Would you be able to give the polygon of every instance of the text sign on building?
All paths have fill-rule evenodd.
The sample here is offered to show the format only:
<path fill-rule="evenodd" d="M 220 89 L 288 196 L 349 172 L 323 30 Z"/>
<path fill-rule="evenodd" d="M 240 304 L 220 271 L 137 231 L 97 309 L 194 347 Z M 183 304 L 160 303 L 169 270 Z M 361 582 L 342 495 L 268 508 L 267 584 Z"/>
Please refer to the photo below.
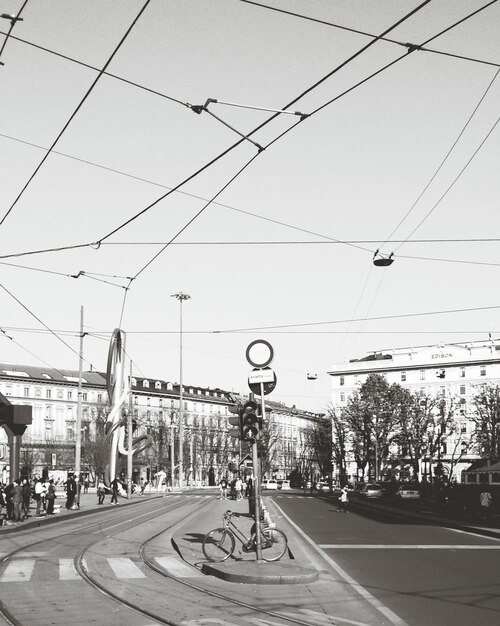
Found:
<path fill-rule="evenodd" d="M 261 369 L 257 370 L 251 371 L 248 377 L 248 384 L 256 384 L 273 382 L 275 379 L 275 372 L 271 369 Z"/>

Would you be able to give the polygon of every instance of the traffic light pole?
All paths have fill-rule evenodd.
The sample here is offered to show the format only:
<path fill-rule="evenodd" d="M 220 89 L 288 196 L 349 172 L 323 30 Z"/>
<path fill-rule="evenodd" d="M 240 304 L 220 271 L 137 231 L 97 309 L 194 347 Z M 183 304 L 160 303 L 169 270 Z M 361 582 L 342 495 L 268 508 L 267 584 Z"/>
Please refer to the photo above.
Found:
<path fill-rule="evenodd" d="M 256 550 L 256 558 L 258 562 L 262 562 L 261 531 L 261 483 L 259 459 L 258 458 L 257 441 L 252 444 L 252 461 L 254 469 L 254 498 L 255 506 L 254 510 L 255 514 Z"/>

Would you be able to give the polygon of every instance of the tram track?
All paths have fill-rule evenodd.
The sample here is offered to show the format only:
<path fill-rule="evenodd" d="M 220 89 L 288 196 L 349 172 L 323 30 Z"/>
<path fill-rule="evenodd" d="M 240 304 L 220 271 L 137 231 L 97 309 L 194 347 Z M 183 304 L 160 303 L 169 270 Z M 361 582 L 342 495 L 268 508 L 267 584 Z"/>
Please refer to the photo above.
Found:
<path fill-rule="evenodd" d="M 166 533 L 172 534 L 175 528 L 186 524 L 192 516 L 200 514 L 200 500 L 182 500 L 170 503 L 158 510 L 158 499 L 154 509 L 149 508 L 138 515 L 130 515 L 125 506 L 113 520 L 98 520 L 79 526 L 78 532 L 87 538 L 84 546 L 80 547 L 73 558 L 75 570 L 88 587 L 96 591 L 102 596 L 121 607 L 133 612 L 137 616 L 170 626 L 185 626 L 191 622 L 185 615 L 181 620 L 164 614 L 157 609 L 151 607 L 151 601 L 139 602 L 127 599 L 127 583 L 122 583 L 117 591 L 116 585 L 107 584 L 93 574 L 88 564 L 96 557 L 91 555 L 92 550 L 99 554 L 99 544 L 108 539 L 112 540 L 115 535 L 109 534 L 109 530 L 136 528 L 144 522 L 151 522 L 169 513 L 189 507 L 189 511 L 181 522 L 177 519 L 149 537 L 137 546 L 136 553 L 142 563 L 157 576 L 158 587 L 165 591 L 162 580 L 168 580 L 171 587 L 173 597 L 181 597 L 182 592 L 176 590 L 188 589 L 195 594 L 197 604 L 207 607 L 207 598 L 217 601 L 218 611 L 221 615 L 225 615 L 220 605 L 241 609 L 262 622 L 262 616 L 280 620 L 285 624 L 295 624 L 299 626 L 312 626 L 318 622 L 299 618 L 297 614 L 292 615 L 279 611 L 265 608 L 262 604 L 252 603 L 236 597 L 234 593 L 209 589 L 190 580 L 173 575 L 155 562 L 153 557 L 148 554 L 148 547 Z M 45 536 L 41 539 L 24 544 L 9 552 L 0 559 L 0 564 L 24 552 L 33 551 L 42 545 L 47 548 L 47 542 L 52 541 Z M 11 626 L 25 626 L 24 622 L 0 599 L 0 614 Z M 70 531 L 57 535 L 58 542 L 67 537 L 74 537 L 75 528 Z M 255 623 L 250 619 L 240 617 L 239 622 Z M 210 504 L 209 500 L 201 504 L 202 508 Z M 98 536 L 89 541 L 90 536 L 98 532 Z M 120 556 L 120 552 L 112 552 L 116 556 Z M 196 565 L 188 564 L 197 570 Z"/>

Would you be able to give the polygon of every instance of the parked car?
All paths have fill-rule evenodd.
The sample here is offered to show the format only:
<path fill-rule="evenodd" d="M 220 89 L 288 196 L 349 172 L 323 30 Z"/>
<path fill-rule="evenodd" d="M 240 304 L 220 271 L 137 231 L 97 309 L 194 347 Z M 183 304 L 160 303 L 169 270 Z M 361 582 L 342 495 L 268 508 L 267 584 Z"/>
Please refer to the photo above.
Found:
<path fill-rule="evenodd" d="M 278 484 L 277 480 L 273 479 L 264 479 L 262 482 L 262 489 L 278 490 Z"/>
<path fill-rule="evenodd" d="M 412 485 L 408 484 L 406 485 L 401 485 L 397 490 L 395 494 L 397 499 L 410 499 L 415 500 L 420 498 L 420 492 L 417 486 Z"/>
<path fill-rule="evenodd" d="M 383 490 L 380 484 L 374 483 L 369 483 L 364 486 L 360 493 L 361 496 L 367 498 L 381 498 L 383 494 Z"/>

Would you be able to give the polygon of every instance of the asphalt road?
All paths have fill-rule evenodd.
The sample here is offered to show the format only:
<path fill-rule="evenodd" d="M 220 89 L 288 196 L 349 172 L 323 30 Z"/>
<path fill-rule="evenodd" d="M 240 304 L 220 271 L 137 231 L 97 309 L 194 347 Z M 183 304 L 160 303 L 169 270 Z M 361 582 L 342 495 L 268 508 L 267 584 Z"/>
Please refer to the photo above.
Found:
<path fill-rule="evenodd" d="M 394 522 L 379 516 L 375 519 L 359 513 L 338 513 L 336 499 L 292 493 L 267 493 L 293 521 L 337 564 L 369 592 L 410 626 L 483 625 L 498 625 L 500 621 L 500 540 L 436 526 Z"/>

